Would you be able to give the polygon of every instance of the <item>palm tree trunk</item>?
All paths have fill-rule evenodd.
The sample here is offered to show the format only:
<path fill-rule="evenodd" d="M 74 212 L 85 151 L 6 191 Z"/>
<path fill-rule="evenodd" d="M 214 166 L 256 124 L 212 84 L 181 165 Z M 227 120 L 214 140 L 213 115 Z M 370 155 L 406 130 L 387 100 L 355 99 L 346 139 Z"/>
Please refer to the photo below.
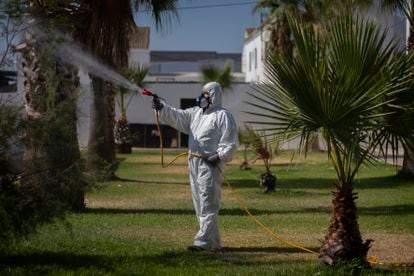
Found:
<path fill-rule="evenodd" d="M 26 38 L 24 44 L 25 48 L 18 48 L 22 53 L 22 70 L 24 82 L 24 101 L 27 118 L 28 129 L 30 129 L 38 123 L 46 111 L 41 100 L 46 93 L 45 77 L 43 73 L 40 69 L 39 55 L 35 47 L 32 46 L 34 42 L 33 34 L 28 32 L 25 34 Z M 32 165 L 33 161 L 41 158 L 43 154 L 40 152 L 41 146 L 39 137 L 32 135 L 27 135 L 23 160 L 23 169 L 26 173 L 33 170 Z"/>
<path fill-rule="evenodd" d="M 114 149 L 114 137 L 113 133 L 114 125 L 114 114 L 113 89 L 112 84 L 92 75 L 92 94 L 93 92 L 92 102 L 90 110 L 91 112 L 90 129 L 88 147 L 87 160 L 86 167 L 87 171 L 94 175 L 106 167 L 113 165 L 116 159 Z M 107 171 L 109 179 L 114 176 L 114 171 Z"/>
<path fill-rule="evenodd" d="M 411 149 L 406 149 L 404 152 L 404 156 L 402 168 L 400 174 L 410 179 L 414 179 L 414 153 Z M 414 19 L 414 1 L 411 1 L 411 6 L 409 24 L 409 35 L 407 44 L 407 48 L 410 53 L 414 53 L 414 23 L 413 25 Z"/>
<path fill-rule="evenodd" d="M 338 187 L 334 193 L 333 191 L 332 213 L 330 225 L 326 236 L 320 249 L 320 255 L 319 257 L 322 263 L 329 265 L 333 265 L 341 261 L 348 261 L 357 259 L 366 264 L 367 254 L 372 240 L 368 240 L 363 243 L 357 220 L 357 210 L 355 202 L 357 198 L 357 194 L 353 192 L 353 187 L 344 185 L 343 187 Z"/>
<path fill-rule="evenodd" d="M 400 174 L 405 177 L 411 179 L 413 179 L 414 177 L 414 153 L 412 150 L 408 149 L 407 148 L 404 152 L 404 157 L 402 167 Z"/>
<path fill-rule="evenodd" d="M 272 45 L 273 49 L 280 54 L 288 56 L 292 55 L 293 48 L 293 44 L 291 40 L 289 27 L 286 15 L 281 15 L 280 17 L 275 19 L 275 22 L 271 33 Z"/>
<path fill-rule="evenodd" d="M 68 133 L 66 133 L 65 146 L 60 148 L 66 151 L 60 153 L 60 158 L 64 160 L 58 161 L 62 164 L 65 164 L 65 168 L 69 168 L 72 173 L 76 173 L 79 177 L 84 169 L 80 167 L 80 162 L 81 157 L 79 144 L 77 134 L 77 98 L 80 85 L 78 74 L 78 70 L 74 67 L 66 64 L 64 65 L 60 63 L 57 65 L 58 72 L 63 78 L 60 89 L 61 95 L 61 100 L 67 102 L 66 115 L 69 120 L 65 120 L 67 125 Z M 87 183 L 78 178 L 72 185 L 71 189 L 70 202 L 71 209 L 78 212 L 82 211 L 86 208 L 85 201 L 85 188 Z"/>
<path fill-rule="evenodd" d="M 120 113 L 119 117 L 116 121 L 115 126 L 115 137 L 116 153 L 132 153 L 132 146 L 129 125 L 126 114 L 125 97 L 125 90 L 122 86 L 119 89 L 119 103 Z"/>
<path fill-rule="evenodd" d="M 117 68 L 125 67 L 128 63 L 129 40 L 128 35 L 129 28 L 134 22 L 131 9 L 131 1 L 97 0 L 85 1 L 85 8 L 88 12 L 88 15 L 77 31 L 77 37 L 81 42 L 87 46 L 90 51 L 98 56 L 106 63 Z M 115 107 L 115 95 L 114 90 L 111 84 L 95 76 L 92 79 L 93 101 L 91 109 L 91 120 L 88 150 L 87 167 L 88 171 L 93 175 L 101 174 L 102 165 L 110 169 L 105 171 L 105 178 L 110 177 L 114 177 L 114 169 L 116 165 L 114 133 Z"/>

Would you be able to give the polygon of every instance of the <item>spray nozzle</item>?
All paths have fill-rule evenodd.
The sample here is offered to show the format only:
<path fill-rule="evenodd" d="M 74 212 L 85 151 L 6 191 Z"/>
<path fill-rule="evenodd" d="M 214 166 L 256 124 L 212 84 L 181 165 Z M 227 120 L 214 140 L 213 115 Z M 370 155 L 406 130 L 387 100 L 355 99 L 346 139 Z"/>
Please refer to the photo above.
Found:
<path fill-rule="evenodd" d="M 164 99 L 160 97 L 156 94 L 151 92 L 149 89 L 145 88 L 143 88 L 142 94 L 146 96 L 152 96 L 154 98 L 159 98 L 164 100 Z"/>
<path fill-rule="evenodd" d="M 153 93 L 148 89 L 147 88 L 143 88 L 143 90 L 142 94 L 147 96 L 158 97 L 158 95 Z"/>

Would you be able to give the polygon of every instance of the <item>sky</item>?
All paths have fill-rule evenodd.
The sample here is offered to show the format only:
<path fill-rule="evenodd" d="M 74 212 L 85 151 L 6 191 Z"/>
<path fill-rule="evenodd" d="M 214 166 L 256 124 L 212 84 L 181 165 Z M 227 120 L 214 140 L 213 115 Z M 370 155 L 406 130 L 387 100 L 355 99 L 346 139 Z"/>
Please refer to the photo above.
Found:
<path fill-rule="evenodd" d="M 215 51 L 219 53 L 241 53 L 244 39 L 244 29 L 251 27 L 256 27 L 260 25 L 260 12 L 252 13 L 253 8 L 257 1 L 249 0 L 178 0 L 177 8 L 179 19 L 174 21 L 174 23 L 163 32 L 156 32 L 155 25 L 148 12 L 140 12 L 135 14 L 135 21 L 140 26 L 149 26 L 151 30 L 150 37 L 150 50 L 194 51 Z"/>

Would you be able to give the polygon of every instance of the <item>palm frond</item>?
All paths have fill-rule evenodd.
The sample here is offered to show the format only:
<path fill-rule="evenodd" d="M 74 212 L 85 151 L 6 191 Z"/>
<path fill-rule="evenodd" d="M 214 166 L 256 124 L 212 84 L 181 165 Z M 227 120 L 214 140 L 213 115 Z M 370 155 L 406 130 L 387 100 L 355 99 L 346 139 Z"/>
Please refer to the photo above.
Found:
<path fill-rule="evenodd" d="M 154 20 L 156 24 L 156 30 L 162 30 L 166 26 L 170 27 L 174 21 L 179 19 L 177 11 L 177 1 L 173 0 L 159 0 L 155 1 L 151 0 L 133 0 L 133 6 L 137 11 L 144 10 L 149 10 L 151 13 Z"/>
<path fill-rule="evenodd" d="M 231 64 L 227 63 L 222 70 L 216 66 L 212 65 L 201 66 L 200 70 L 202 75 L 202 80 L 204 83 L 211 82 L 219 82 L 223 90 L 223 92 L 227 90 L 232 89 L 233 77 L 231 74 L 232 70 L 232 68 Z"/>

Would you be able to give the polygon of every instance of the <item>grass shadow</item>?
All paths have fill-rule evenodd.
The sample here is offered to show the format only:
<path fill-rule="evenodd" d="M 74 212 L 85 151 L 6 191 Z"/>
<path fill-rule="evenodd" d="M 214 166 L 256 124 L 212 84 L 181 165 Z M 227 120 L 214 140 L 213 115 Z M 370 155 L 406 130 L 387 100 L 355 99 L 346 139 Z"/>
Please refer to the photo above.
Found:
<path fill-rule="evenodd" d="M 129 209 L 113 208 L 88 208 L 83 212 L 90 214 L 111 214 L 115 215 L 124 214 L 133 214 L 137 215 L 141 214 L 160 215 L 194 215 L 195 211 L 192 209 L 156 209 L 152 208 L 140 209 L 133 208 Z M 409 215 L 414 213 L 414 205 L 405 204 L 405 205 L 378 206 L 372 207 L 358 207 L 358 215 L 381 216 Z M 249 210 L 252 214 L 257 216 L 266 215 L 289 214 L 331 214 L 331 207 L 316 207 L 314 208 L 298 208 L 286 210 L 287 209 L 271 210 L 266 210 L 253 208 L 249 208 Z M 220 216 L 247 216 L 246 212 L 240 208 L 222 208 L 220 211 Z"/>
<path fill-rule="evenodd" d="M 149 180 L 131 179 L 119 177 L 118 176 L 115 180 L 114 178 L 113 181 L 124 182 L 136 183 L 149 184 L 174 184 L 185 185 L 189 185 L 189 181 L 187 180 L 180 181 L 178 180 L 171 180 L 173 181 L 165 180 Z"/>
<path fill-rule="evenodd" d="M 277 179 L 276 188 L 297 189 L 324 189 L 333 190 L 335 186 L 336 178 L 293 178 L 285 179 L 287 178 Z M 406 186 L 413 185 L 413 182 L 396 176 L 388 176 L 386 177 L 370 177 L 360 178 L 355 180 L 354 185 L 355 189 L 364 189 L 393 188 L 402 187 Z M 228 179 L 234 188 L 259 188 L 259 184 L 257 179 Z"/>
<path fill-rule="evenodd" d="M 113 272 L 114 263 L 118 260 L 115 260 L 111 257 L 103 255 L 78 254 L 62 252 L 47 252 L 31 253 L 27 254 L 5 255 L 0 256 L 0 267 L 8 266 L 9 267 L 17 267 L 48 266 L 52 267 L 56 266 L 70 270 L 82 268 L 88 268 L 93 267 L 102 271 L 109 272 Z"/>
<path fill-rule="evenodd" d="M 410 215 L 414 213 L 414 205 L 404 204 L 402 205 L 383 206 L 367 207 L 358 207 L 358 211 L 359 215 L 383 216 L 407 215 Z"/>
<path fill-rule="evenodd" d="M 191 209 L 156 209 L 150 208 L 142 209 L 130 208 L 132 209 L 110 208 L 88 208 L 83 212 L 90 214 L 111 214 L 115 215 L 122 214 L 137 214 L 137 215 L 141 214 L 162 215 L 195 215 L 195 211 Z M 242 209 L 238 208 L 224 208 L 220 210 L 220 216 L 245 216 L 246 212 Z M 256 209 L 252 208 L 254 209 L 249 209 L 250 212 L 256 215 L 270 215 L 279 213 L 292 212 L 290 211 L 284 211 L 262 210 Z"/>
<path fill-rule="evenodd" d="M 176 268 L 190 271 L 201 266 L 207 272 L 212 272 L 218 269 L 224 273 L 228 271 L 234 271 L 232 266 L 256 267 L 265 264 L 272 266 L 284 264 L 289 266 L 297 264 L 301 265 L 303 272 L 322 272 L 333 268 L 318 266 L 317 258 L 311 260 L 298 257 L 278 259 L 277 255 L 285 256 L 289 254 L 305 253 L 299 249 L 279 247 L 225 247 L 219 252 L 201 252 L 193 253 L 183 249 L 157 253 L 131 254 L 125 255 L 121 254 L 107 255 L 78 254 L 63 252 L 40 252 L 5 255 L 0 255 L 0 274 L 7 271 L 6 275 L 13 275 L 14 269 L 17 275 L 47 275 L 65 274 L 80 273 L 84 275 L 85 271 L 89 271 L 90 275 L 141 275 L 140 272 L 145 271 L 146 275 L 151 275 L 152 272 L 159 272 L 161 268 Z M 365 272 L 373 272 L 393 275 L 402 271 L 403 268 L 375 267 Z M 409 273 L 414 271 L 409 268 L 404 270 Z M 317 252 L 319 248 L 309 248 Z"/>

